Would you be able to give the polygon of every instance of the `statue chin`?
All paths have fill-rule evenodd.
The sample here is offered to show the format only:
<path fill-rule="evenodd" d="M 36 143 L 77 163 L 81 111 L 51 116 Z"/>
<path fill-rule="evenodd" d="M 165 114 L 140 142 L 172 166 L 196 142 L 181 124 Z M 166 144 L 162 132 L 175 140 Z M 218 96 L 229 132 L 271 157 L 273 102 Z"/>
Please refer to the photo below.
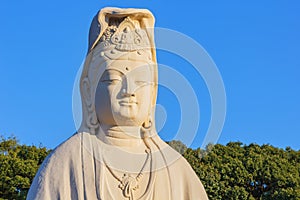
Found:
<path fill-rule="evenodd" d="M 117 124 L 121 124 L 120 125 L 124 123 L 130 125 L 137 125 L 139 123 L 137 110 L 135 108 L 131 107 L 121 107 L 119 111 L 118 112 L 113 114 L 114 118 L 115 119 L 116 119 Z"/>
<path fill-rule="evenodd" d="M 114 126 L 134 126 L 134 127 L 138 126 L 140 127 L 145 122 L 146 118 L 145 116 L 143 117 L 139 116 L 136 110 L 131 109 L 127 108 L 123 108 L 116 112 L 107 114 L 103 113 L 96 113 L 99 123 L 103 125 Z"/>
<path fill-rule="evenodd" d="M 108 125 L 115 126 L 125 126 L 140 127 L 142 126 L 142 123 L 132 118 L 124 116 L 120 117 L 120 119 L 114 121 L 114 122 L 110 124 Z M 100 122 L 100 124 L 104 124 L 102 123 Z"/>

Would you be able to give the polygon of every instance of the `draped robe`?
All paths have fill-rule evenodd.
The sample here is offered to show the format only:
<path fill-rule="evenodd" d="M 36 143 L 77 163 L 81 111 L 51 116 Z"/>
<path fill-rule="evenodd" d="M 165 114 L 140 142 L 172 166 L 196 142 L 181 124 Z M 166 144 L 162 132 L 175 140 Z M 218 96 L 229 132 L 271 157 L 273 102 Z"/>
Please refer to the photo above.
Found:
<path fill-rule="evenodd" d="M 116 178 L 114 178 L 103 161 L 104 156 L 109 157 L 112 146 L 104 142 L 94 135 L 87 133 L 76 133 L 50 153 L 41 166 L 34 179 L 26 199 L 31 200 L 37 199 L 46 200 L 55 200 L 59 199 L 64 200 L 75 199 L 100 200 L 132 200 L 136 199 L 147 200 L 203 200 L 208 199 L 203 186 L 193 170 L 186 160 L 180 155 L 165 143 L 157 136 L 150 142 L 153 150 L 157 149 L 149 162 L 154 163 L 158 166 L 162 163 L 170 163 L 166 166 L 156 167 L 155 170 L 144 172 L 144 177 L 142 177 L 141 187 L 136 190 L 135 195 L 132 199 L 123 196 L 121 189 L 117 186 L 120 184 Z M 130 165 L 131 160 L 124 155 L 121 162 L 127 161 Z M 171 160 L 168 158 L 178 158 Z"/>

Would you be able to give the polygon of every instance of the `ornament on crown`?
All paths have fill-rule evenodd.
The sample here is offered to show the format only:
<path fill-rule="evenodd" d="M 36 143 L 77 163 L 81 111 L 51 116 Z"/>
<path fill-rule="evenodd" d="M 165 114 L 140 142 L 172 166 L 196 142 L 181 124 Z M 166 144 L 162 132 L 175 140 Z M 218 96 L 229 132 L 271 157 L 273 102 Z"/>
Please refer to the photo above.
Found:
<path fill-rule="evenodd" d="M 150 44 L 149 39 L 145 30 L 141 29 L 139 25 L 139 22 L 131 19 L 130 17 L 126 17 L 120 23 L 120 18 L 115 19 L 111 19 L 110 24 L 103 33 L 99 41 L 100 48 L 103 49 L 109 48 L 112 44 L 116 46 L 114 48 L 120 51 L 136 51 L 138 50 L 150 48 Z"/>

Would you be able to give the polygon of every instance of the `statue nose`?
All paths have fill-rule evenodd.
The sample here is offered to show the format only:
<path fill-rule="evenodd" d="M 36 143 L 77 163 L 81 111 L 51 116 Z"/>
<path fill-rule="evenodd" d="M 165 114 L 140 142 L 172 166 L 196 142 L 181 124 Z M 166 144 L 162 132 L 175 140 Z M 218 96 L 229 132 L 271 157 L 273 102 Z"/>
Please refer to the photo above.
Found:
<path fill-rule="evenodd" d="M 128 89 L 123 88 L 125 89 L 122 89 L 122 95 L 126 97 L 135 97 L 135 93 L 127 90 Z"/>
<path fill-rule="evenodd" d="M 135 91 L 136 89 L 134 84 L 133 81 L 127 79 L 124 87 L 122 90 L 122 92 L 123 96 L 132 97 L 136 96 L 135 95 Z"/>

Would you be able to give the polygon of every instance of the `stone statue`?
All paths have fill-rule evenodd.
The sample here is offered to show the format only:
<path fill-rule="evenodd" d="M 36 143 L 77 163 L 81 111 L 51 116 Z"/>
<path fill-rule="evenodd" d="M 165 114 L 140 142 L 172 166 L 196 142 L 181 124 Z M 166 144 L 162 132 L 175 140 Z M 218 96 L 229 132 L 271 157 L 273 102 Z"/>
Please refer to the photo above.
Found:
<path fill-rule="evenodd" d="M 82 103 L 83 120 L 78 132 L 56 148 L 44 161 L 35 177 L 28 194 L 27 199 L 31 200 L 36 199 L 50 200 L 59 199 L 65 200 L 72 199 L 85 199 L 92 200 L 96 199 L 111 200 L 185 200 L 208 199 L 203 186 L 187 161 L 178 153 L 161 140 L 156 131 L 154 116 L 158 84 L 156 56 L 153 34 L 154 18 L 150 11 L 142 9 L 103 8 L 94 19 L 90 28 L 89 45 L 89 51 L 85 62 L 80 81 L 80 88 Z"/>

